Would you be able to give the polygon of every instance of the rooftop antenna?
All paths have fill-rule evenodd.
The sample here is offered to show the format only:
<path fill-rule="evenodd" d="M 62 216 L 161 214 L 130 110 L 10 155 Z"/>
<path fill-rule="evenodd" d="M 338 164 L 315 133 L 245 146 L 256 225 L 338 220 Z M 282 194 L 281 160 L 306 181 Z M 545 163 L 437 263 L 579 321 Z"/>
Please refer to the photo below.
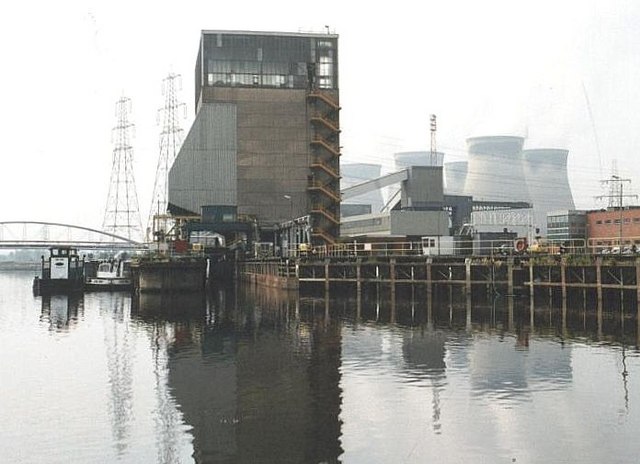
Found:
<path fill-rule="evenodd" d="M 128 121 L 131 110 L 131 100 L 123 96 L 117 101 L 116 106 L 117 125 L 113 128 L 112 137 L 114 138 L 112 160 L 112 168 L 110 183 L 103 224 L 103 231 L 138 241 L 142 239 L 142 230 L 133 169 L 133 149 L 130 142 L 134 125 Z"/>
<path fill-rule="evenodd" d="M 431 135 L 430 146 L 430 165 L 435 167 L 437 155 L 436 154 L 437 150 L 436 145 L 436 132 L 437 128 L 436 115 L 431 113 L 430 118 L 430 131 Z"/>
<path fill-rule="evenodd" d="M 181 111 L 182 119 L 186 119 L 186 105 L 178 101 L 177 91 L 181 89 L 181 78 L 179 74 L 170 73 L 162 82 L 162 92 L 165 98 L 164 107 L 158 110 L 158 123 L 162 123 L 160 135 L 159 153 L 153 191 L 147 224 L 147 234 L 153 231 L 153 221 L 154 215 L 163 215 L 167 213 L 168 201 L 168 175 L 183 142 L 183 130 L 179 121 Z"/>

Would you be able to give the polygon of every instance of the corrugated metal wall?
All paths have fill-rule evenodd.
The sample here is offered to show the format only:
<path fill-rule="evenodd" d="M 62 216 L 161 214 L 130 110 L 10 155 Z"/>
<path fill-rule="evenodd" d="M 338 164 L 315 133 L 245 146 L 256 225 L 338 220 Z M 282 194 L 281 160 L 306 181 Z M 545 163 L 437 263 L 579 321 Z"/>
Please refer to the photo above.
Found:
<path fill-rule="evenodd" d="M 201 206 L 208 205 L 237 205 L 237 110 L 235 104 L 225 103 L 209 103 L 202 106 L 169 173 L 169 203 L 199 215 Z"/>
<path fill-rule="evenodd" d="M 234 101 L 237 106 L 238 165 L 237 170 L 238 196 L 237 201 L 238 213 L 254 216 L 264 225 L 274 224 L 307 214 L 308 210 L 307 197 L 307 187 L 310 161 L 308 131 L 308 120 L 306 100 L 306 91 L 294 89 L 256 89 L 214 87 L 206 89 L 205 100 L 224 101 Z"/>

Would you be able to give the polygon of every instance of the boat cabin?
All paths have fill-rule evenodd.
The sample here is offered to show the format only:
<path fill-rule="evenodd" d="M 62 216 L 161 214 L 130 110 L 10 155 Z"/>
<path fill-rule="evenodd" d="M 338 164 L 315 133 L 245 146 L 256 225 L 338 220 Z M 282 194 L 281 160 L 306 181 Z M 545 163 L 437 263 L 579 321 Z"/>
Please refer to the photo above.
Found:
<path fill-rule="evenodd" d="M 34 288 L 37 292 L 46 291 L 58 291 L 81 290 L 83 285 L 84 275 L 84 261 L 79 255 L 77 249 L 67 246 L 59 246 L 49 248 L 49 257 L 42 256 L 41 261 L 41 275 L 34 280 Z"/>

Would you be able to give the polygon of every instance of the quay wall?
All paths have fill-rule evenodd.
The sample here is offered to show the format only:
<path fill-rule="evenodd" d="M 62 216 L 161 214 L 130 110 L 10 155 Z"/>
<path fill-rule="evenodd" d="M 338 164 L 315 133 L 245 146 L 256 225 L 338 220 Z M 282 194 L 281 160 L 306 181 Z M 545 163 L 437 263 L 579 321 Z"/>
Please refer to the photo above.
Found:
<path fill-rule="evenodd" d="M 535 297 L 539 293 L 556 294 L 566 299 L 571 292 L 593 292 L 600 301 L 613 291 L 640 303 L 640 259 L 635 257 L 620 257 L 613 259 L 582 257 L 575 259 L 568 257 L 549 256 L 545 257 L 463 258 L 425 257 L 371 257 L 367 258 L 279 259 L 246 261 L 238 263 L 238 277 L 243 280 L 269 286 L 304 289 L 319 286 L 328 291 L 333 285 L 352 284 L 360 291 L 363 284 L 381 284 L 390 286 L 393 293 L 398 286 L 424 286 L 429 294 L 435 287 L 450 286 L 462 292 L 483 291 L 509 296 L 516 295 Z"/>
<path fill-rule="evenodd" d="M 295 290 L 299 289 L 299 279 L 296 275 L 296 270 L 297 262 L 292 260 L 278 260 L 262 260 L 239 262 L 237 268 L 237 277 L 242 281 L 267 287 Z"/>
<path fill-rule="evenodd" d="M 131 266 L 134 286 L 134 290 L 142 292 L 169 292 L 200 291 L 205 288 L 207 263 L 204 259 L 196 259 L 187 261 L 175 260 L 151 261 L 145 261 L 134 263 Z"/>

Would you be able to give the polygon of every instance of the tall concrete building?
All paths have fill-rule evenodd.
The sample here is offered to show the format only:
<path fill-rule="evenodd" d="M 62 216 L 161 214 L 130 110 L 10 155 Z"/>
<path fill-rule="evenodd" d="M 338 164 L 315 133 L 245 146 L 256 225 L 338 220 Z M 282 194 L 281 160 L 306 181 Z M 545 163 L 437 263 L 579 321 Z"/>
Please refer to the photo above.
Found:
<path fill-rule="evenodd" d="M 248 217 L 256 220 L 264 239 L 283 222 L 306 217 L 311 240 L 317 244 L 332 243 L 339 234 L 340 211 L 338 53 L 338 35 L 327 34 L 218 31 L 202 31 L 195 71 L 195 98 L 196 118 L 169 174 L 169 210 L 174 214 L 200 214 L 203 207 L 234 207 L 238 217 Z"/>

